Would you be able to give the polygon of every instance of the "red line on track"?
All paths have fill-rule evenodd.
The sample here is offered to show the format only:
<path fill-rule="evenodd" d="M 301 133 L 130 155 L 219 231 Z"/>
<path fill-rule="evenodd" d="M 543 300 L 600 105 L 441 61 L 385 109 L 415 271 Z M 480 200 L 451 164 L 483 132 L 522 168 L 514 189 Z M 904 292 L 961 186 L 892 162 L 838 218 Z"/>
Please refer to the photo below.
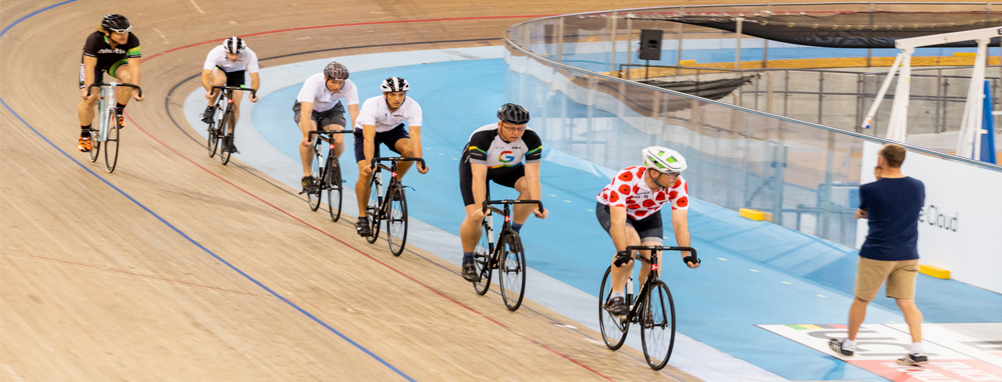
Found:
<path fill-rule="evenodd" d="M 522 15 L 520 16 L 493 16 L 471 17 L 446 18 L 411 20 L 383 21 L 336 24 L 295 28 L 291 28 L 261 32 L 243 35 L 240 37 L 245 38 L 245 37 L 262 35 L 304 30 L 341 27 L 389 24 L 418 23 L 424 22 L 447 21 L 477 20 L 484 19 L 532 18 L 547 17 L 554 15 Z M 173 48 L 167 50 L 142 59 L 141 63 L 164 54 L 187 48 L 224 40 L 226 38 L 219 38 Z"/>
<path fill-rule="evenodd" d="M 440 291 L 420 281 L 353 246 L 331 235 L 325 231 L 308 223 L 303 220 L 238 186 L 192 160 L 158 139 L 134 121 L 129 114 L 125 114 L 129 121 L 145 134 L 180 157 L 192 164 L 224 182 L 285 215 L 313 229 L 387 268 L 448 300 L 541 347 L 607 380 L 612 381 L 612 379 L 560 352 L 534 339 L 520 333 L 508 326 L 452 298 Z M 342 24 L 288 29 L 256 33 L 244 36 L 259 35 L 299 30 L 347 26 L 422 22 L 485 19 L 546 17 L 542 15 L 529 15 L 527 16 L 500 16 L 411 20 Z M 218 39 L 191 44 L 165 51 L 143 59 L 144 62 L 164 54 L 191 47 L 222 40 Z"/>

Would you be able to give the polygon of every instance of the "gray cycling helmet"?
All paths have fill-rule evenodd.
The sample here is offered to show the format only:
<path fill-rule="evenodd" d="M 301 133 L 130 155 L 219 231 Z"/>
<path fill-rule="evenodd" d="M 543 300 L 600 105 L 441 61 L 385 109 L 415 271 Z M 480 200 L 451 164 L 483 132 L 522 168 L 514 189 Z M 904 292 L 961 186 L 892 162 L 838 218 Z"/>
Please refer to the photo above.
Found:
<path fill-rule="evenodd" d="M 343 65 L 335 61 L 331 61 L 324 69 L 324 73 L 325 77 L 329 79 L 340 80 L 346 80 L 349 76 L 349 72 L 347 68 Z"/>

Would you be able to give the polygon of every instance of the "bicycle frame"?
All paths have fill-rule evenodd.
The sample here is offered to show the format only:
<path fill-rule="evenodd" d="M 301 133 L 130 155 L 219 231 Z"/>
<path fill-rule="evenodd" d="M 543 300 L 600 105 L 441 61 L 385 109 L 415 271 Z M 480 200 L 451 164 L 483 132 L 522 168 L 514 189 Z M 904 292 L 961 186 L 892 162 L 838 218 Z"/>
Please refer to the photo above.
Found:
<path fill-rule="evenodd" d="M 317 131 L 308 131 L 308 139 L 313 141 L 313 136 L 317 134 L 317 138 L 314 142 L 315 157 L 320 152 L 321 144 L 321 140 L 328 142 L 329 146 L 328 157 L 328 162 L 331 155 L 334 155 L 335 144 L 332 140 L 333 135 L 338 134 L 349 134 L 353 132 L 353 130 L 317 130 Z M 322 187 L 323 184 L 320 179 L 325 179 L 328 172 L 331 171 L 330 166 L 326 166 L 323 164 L 317 164 L 322 167 L 318 179 L 314 180 L 320 183 Z"/>
<path fill-rule="evenodd" d="M 380 157 L 371 159 L 371 166 L 375 171 L 374 175 L 377 199 L 378 211 L 382 211 L 385 207 L 385 203 L 388 203 L 390 190 L 396 185 L 400 183 L 398 179 L 398 162 L 403 161 L 416 161 L 420 162 L 422 166 L 426 166 L 424 159 L 415 157 Z M 391 178 L 384 194 L 382 188 L 381 171 L 383 168 L 391 173 Z M 391 162 L 390 167 L 379 162 L 386 161 Z"/>
<path fill-rule="evenodd" d="M 635 302 L 644 300 L 654 282 L 659 279 L 659 273 L 658 257 L 661 251 L 689 251 L 695 262 L 698 258 L 696 249 L 689 247 L 642 246 L 628 246 L 625 251 L 618 252 L 614 264 L 617 267 L 634 259 L 641 260 L 643 264 L 649 264 L 650 268 L 647 279 L 643 283 L 639 294 L 635 300 L 633 297 L 633 277 L 631 272 L 626 287 L 626 301 L 629 308 L 629 312 L 628 317 L 631 317 L 631 321 L 636 321 L 640 315 L 638 311 L 641 305 Z M 644 258 L 639 251 L 647 251 L 651 251 L 650 261 Z"/>
<path fill-rule="evenodd" d="M 100 89 L 98 104 L 99 112 L 99 125 L 98 136 L 95 140 L 101 142 L 106 142 L 109 128 L 109 120 L 108 116 L 113 112 L 114 104 L 110 104 L 107 100 L 115 98 L 115 89 L 119 86 L 125 86 L 134 88 L 138 90 L 139 96 L 143 95 L 140 87 L 132 84 L 111 82 L 105 83 L 94 83 L 88 86 L 88 97 L 90 96 L 92 88 L 96 87 Z"/>
<path fill-rule="evenodd" d="M 544 208 L 542 202 L 534 200 L 510 200 L 487 200 L 483 202 L 483 210 L 485 214 L 483 225 L 487 228 L 488 252 L 491 257 L 490 266 L 497 268 L 497 263 L 500 259 L 500 255 L 501 251 L 500 247 L 495 245 L 493 230 L 493 220 L 490 213 L 500 213 L 504 218 L 503 223 L 497 242 L 500 243 L 508 233 L 512 230 L 511 225 L 512 216 L 510 206 L 517 204 L 536 204 L 542 212 Z M 499 204 L 503 205 L 503 209 L 498 209 L 492 205 Z"/>
<path fill-rule="evenodd" d="M 249 91 L 256 97 L 256 90 L 252 88 L 247 88 L 236 86 L 213 86 L 212 90 L 220 90 L 221 94 L 214 104 L 216 105 L 215 109 L 215 113 L 213 117 L 215 128 L 222 134 L 219 136 L 225 136 L 230 128 L 235 128 L 236 121 L 231 118 L 230 122 L 233 126 L 227 126 L 225 130 L 221 130 L 218 124 L 226 113 L 232 113 L 233 95 L 233 91 Z M 223 108 L 218 107 L 222 104 Z M 226 102 L 222 102 L 224 98 Z"/>

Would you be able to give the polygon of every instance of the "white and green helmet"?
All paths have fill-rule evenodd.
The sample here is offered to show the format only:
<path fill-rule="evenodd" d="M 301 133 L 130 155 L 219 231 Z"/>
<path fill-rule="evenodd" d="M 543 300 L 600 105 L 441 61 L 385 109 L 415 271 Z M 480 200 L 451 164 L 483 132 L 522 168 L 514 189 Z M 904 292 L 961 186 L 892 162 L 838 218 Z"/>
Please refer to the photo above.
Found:
<path fill-rule="evenodd" d="M 644 167 L 655 170 L 662 173 L 682 173 L 687 167 L 685 159 L 676 151 L 664 147 L 656 146 L 644 148 L 643 153 Z"/>

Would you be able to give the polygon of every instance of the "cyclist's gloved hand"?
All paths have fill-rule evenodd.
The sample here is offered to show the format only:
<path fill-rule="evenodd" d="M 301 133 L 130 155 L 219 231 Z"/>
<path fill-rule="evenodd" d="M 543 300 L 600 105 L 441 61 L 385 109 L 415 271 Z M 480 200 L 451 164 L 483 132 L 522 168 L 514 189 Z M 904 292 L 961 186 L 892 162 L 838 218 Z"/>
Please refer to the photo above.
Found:
<path fill-rule="evenodd" d="M 688 266 L 691 268 L 697 268 L 701 262 L 701 259 L 696 259 L 694 255 L 690 255 L 683 258 L 683 262 Z M 695 266 L 691 265 L 694 264 Z"/>

